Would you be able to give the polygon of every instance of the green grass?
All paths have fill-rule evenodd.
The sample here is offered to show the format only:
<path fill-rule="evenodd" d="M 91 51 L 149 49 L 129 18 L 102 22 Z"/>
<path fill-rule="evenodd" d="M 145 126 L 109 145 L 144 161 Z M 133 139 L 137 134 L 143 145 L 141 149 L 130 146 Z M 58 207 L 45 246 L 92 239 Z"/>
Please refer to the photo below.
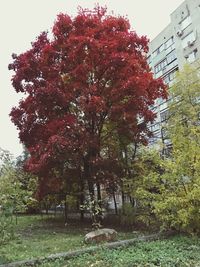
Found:
<path fill-rule="evenodd" d="M 79 221 L 72 221 L 66 226 L 65 226 L 62 218 L 51 216 L 20 216 L 18 219 L 18 223 L 15 227 L 16 238 L 4 245 L 0 245 L 0 264 L 27 259 L 42 257 L 47 255 L 61 252 L 65 252 L 88 246 L 83 242 L 85 234 L 92 230 L 90 224 L 86 223 L 84 224 L 80 224 Z M 119 239 L 133 238 L 136 235 L 132 233 L 120 232 L 119 235 Z"/>
<path fill-rule="evenodd" d="M 121 248 L 113 250 L 103 249 L 97 252 L 98 253 L 87 254 L 65 261 L 62 259 L 52 262 L 45 262 L 38 267 L 125 267 L 144 266 L 183 267 L 194 267 L 200 266 L 200 239 L 196 237 L 176 236 L 166 240 L 161 240 L 149 242 L 142 242 L 126 248 Z M 4 245 L 0 246 L 0 264 L 21 260 L 41 257 L 56 253 L 65 252 L 87 246 L 83 241 L 84 235 L 91 230 L 89 223 L 81 224 L 77 221 L 70 221 L 68 226 L 64 226 L 63 219 L 45 216 L 22 216 L 18 218 L 18 224 L 15 226 L 16 238 Z M 119 239 L 126 239 L 135 237 L 136 233 L 131 232 L 127 232 L 117 229 L 119 234 Z"/>
<path fill-rule="evenodd" d="M 15 230 L 17 237 L 13 240 L 6 244 L 0 247 L 0 263 L 11 262 L 17 260 L 28 259 L 32 258 L 45 256 L 54 253 L 71 250 L 76 248 L 85 246 L 83 242 L 84 229 L 79 229 L 76 225 L 67 226 L 65 227 L 63 222 L 57 218 L 57 220 L 49 218 L 41 218 L 41 216 L 24 216 L 18 218 L 18 224 Z"/>
<path fill-rule="evenodd" d="M 45 263 L 39 266 L 42 267 L 108 267 L 147 267 L 145 266 L 153 267 L 157 266 L 168 267 L 194 267 L 200 266 L 200 239 L 192 237 L 177 236 L 166 240 L 162 240 L 147 242 L 141 242 L 133 246 L 126 248 L 117 249 L 113 250 L 103 250 L 91 255 L 89 254 L 85 254 L 76 258 L 66 261 L 62 260 L 58 260 L 52 263 Z"/>

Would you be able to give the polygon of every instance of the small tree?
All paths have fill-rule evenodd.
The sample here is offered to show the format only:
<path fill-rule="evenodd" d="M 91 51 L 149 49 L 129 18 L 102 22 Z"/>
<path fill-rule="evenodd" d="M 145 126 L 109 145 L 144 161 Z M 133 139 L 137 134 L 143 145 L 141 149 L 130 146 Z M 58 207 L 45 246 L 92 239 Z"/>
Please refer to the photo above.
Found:
<path fill-rule="evenodd" d="M 175 85 L 171 88 L 172 98 L 169 108 L 169 118 L 167 126 L 168 134 L 171 140 L 172 146 L 171 154 L 170 158 L 161 159 L 158 152 L 149 150 L 144 152 L 142 157 L 139 157 L 138 179 L 133 183 L 134 187 L 133 194 L 137 196 L 140 204 L 147 209 L 148 218 L 152 218 L 152 214 L 160 222 L 164 228 L 171 228 L 182 231 L 193 232 L 200 232 L 199 222 L 200 220 L 200 150 L 200 106 L 199 102 L 200 98 L 200 82 L 198 70 L 194 69 L 190 66 L 186 66 L 183 71 L 178 73 Z"/>
<path fill-rule="evenodd" d="M 172 152 L 171 154 L 172 160 L 168 161 L 166 172 L 166 188 L 164 202 L 156 205 L 156 210 L 163 221 L 168 222 L 177 229 L 192 231 L 200 231 L 199 223 L 200 219 L 200 202 L 199 198 L 200 190 L 200 113 L 200 83 L 199 70 L 187 65 L 184 70 L 178 73 L 175 84 L 172 88 L 172 100 L 169 109 L 170 117 L 168 121 L 168 130 L 172 145 Z"/>
<path fill-rule="evenodd" d="M 131 175 L 124 180 L 124 187 L 126 194 L 130 196 L 134 201 L 134 207 L 132 204 L 132 212 L 134 216 L 128 216 L 136 223 L 141 222 L 148 226 L 148 227 L 153 224 L 156 224 L 156 220 L 154 210 L 154 203 L 157 199 L 159 200 L 162 193 L 163 184 L 162 177 L 165 169 L 164 166 L 165 161 L 160 158 L 160 154 L 158 150 L 147 147 L 140 147 L 138 151 L 135 159 L 130 166 L 131 171 Z M 129 210 L 131 209 L 129 204 Z"/>
<path fill-rule="evenodd" d="M 15 216 L 17 224 L 17 214 L 26 210 L 27 205 L 34 202 L 33 193 L 35 182 L 35 177 L 33 183 L 29 178 L 29 186 L 23 189 L 24 185 L 20 180 L 22 177 L 27 175 L 21 170 L 18 170 L 15 165 L 11 155 L 8 151 L 0 150 L 0 158 L 1 162 L 0 175 L 0 190 L 1 194 L 0 195 L 0 243 L 4 242 L 13 236 L 13 222 L 14 224 L 13 217 Z"/>

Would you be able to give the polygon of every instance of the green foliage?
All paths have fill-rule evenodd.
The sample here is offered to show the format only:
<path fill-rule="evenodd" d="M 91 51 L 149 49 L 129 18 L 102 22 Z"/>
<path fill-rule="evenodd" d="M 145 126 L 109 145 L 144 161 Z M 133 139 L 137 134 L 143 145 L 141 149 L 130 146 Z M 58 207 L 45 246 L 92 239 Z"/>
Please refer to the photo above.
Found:
<path fill-rule="evenodd" d="M 32 188 L 26 187 L 25 189 L 22 180 L 22 176 L 24 180 L 25 172 L 24 174 L 22 170 L 18 170 L 15 166 L 11 156 L 7 151 L 0 150 L 1 167 L 0 170 L 0 193 L 1 191 L 0 198 L 0 244 L 5 242 L 13 237 L 14 232 L 13 231 L 13 227 L 14 221 L 13 217 L 18 215 L 17 214 L 25 211 L 27 206 L 31 204 L 33 201 L 32 195 L 34 191 L 30 191 L 33 189 L 33 183 L 30 184 Z M 17 216 L 15 222 L 17 222 Z M 36 180 L 32 177 L 31 179 Z"/>
<path fill-rule="evenodd" d="M 76 210 L 77 206 L 77 197 L 71 195 L 67 195 L 66 198 L 66 203 L 68 207 L 68 210 Z"/>
<path fill-rule="evenodd" d="M 133 214 L 135 222 L 140 224 L 141 222 L 148 227 L 155 223 L 155 217 L 153 213 L 153 204 L 156 199 L 159 195 L 160 190 L 162 186 L 160 176 L 163 172 L 163 165 L 162 167 L 160 156 L 157 150 L 152 149 L 147 147 L 142 147 L 137 154 L 136 158 L 132 164 L 131 168 L 132 170 L 132 174 L 130 178 L 124 180 L 124 190 L 135 202 Z"/>
<path fill-rule="evenodd" d="M 91 217 L 92 225 L 95 229 L 97 229 L 101 227 L 101 222 L 103 213 L 105 210 L 102 206 L 102 201 L 98 200 L 93 200 L 87 199 L 89 200 L 85 200 L 84 204 L 80 206 L 80 209 L 84 210 L 89 212 Z"/>
<path fill-rule="evenodd" d="M 0 213 L 0 245 L 4 244 L 6 242 L 11 239 L 13 239 L 14 235 L 14 231 L 12 219 L 1 212 Z"/>
<path fill-rule="evenodd" d="M 131 203 L 125 203 L 121 208 L 119 211 L 120 223 L 120 224 L 124 226 L 129 227 L 133 226 L 136 221 L 136 218 L 135 209 Z"/>
<path fill-rule="evenodd" d="M 185 66 L 184 70 L 178 73 L 176 82 L 171 91 L 173 97 L 169 106 L 170 116 L 168 123 L 168 130 L 169 136 L 172 142 L 173 148 L 171 155 L 171 159 L 165 161 L 165 173 L 162 177 L 163 181 L 165 181 L 161 199 L 155 203 L 155 211 L 158 217 L 166 224 L 176 229 L 191 232 L 200 232 L 200 227 L 199 223 L 200 219 L 200 198 L 199 200 L 200 191 L 200 122 L 199 124 L 200 107 L 199 103 L 200 99 L 200 82 L 198 70 L 196 70 L 189 66 Z"/>
<path fill-rule="evenodd" d="M 84 254 L 74 258 L 69 259 L 64 261 L 61 259 L 51 263 L 45 263 L 41 265 L 38 265 L 38 267 L 59 267 L 63 266 L 68 267 L 83 267 L 87 266 L 94 267 L 137 267 L 153 267 L 157 266 L 168 267 L 180 266 L 182 267 L 195 266 L 199 266 L 200 258 L 199 250 L 200 248 L 200 243 L 199 239 L 177 236 L 166 240 L 162 240 L 147 242 L 141 242 L 129 247 L 116 249 L 112 250 L 104 249 L 92 254 Z"/>
<path fill-rule="evenodd" d="M 177 78 L 177 82 L 171 90 L 173 97 L 169 109 L 170 115 L 167 126 L 168 135 L 172 143 L 172 148 L 170 158 L 161 158 L 158 150 L 153 150 L 149 148 L 142 149 L 133 165 L 134 171 L 132 178 L 126 181 L 127 191 L 131 196 L 137 200 L 139 213 L 139 219 L 150 224 L 155 223 L 155 220 L 161 223 L 163 228 L 167 229 L 172 228 L 181 231 L 192 233 L 196 232 L 200 233 L 200 201 L 199 197 L 200 193 L 200 127 L 199 119 L 200 109 L 199 101 L 200 97 L 200 83 L 197 71 L 188 66 L 186 66 L 183 72 L 178 73 Z"/>
<path fill-rule="evenodd" d="M 48 194 L 40 201 L 40 205 L 42 209 L 45 209 L 46 213 L 48 213 L 51 207 L 52 209 L 53 205 L 57 205 L 61 203 L 60 202 L 57 197 L 56 195 L 52 194 Z"/>
<path fill-rule="evenodd" d="M 167 240 L 160 240 L 148 242 L 143 242 L 137 243 L 132 246 L 113 250 L 103 249 L 96 253 L 80 255 L 80 256 L 68 260 L 60 259 L 50 262 L 45 262 L 37 267 L 57 267 L 70 266 L 74 267 L 93 266 L 106 267 L 141 266 L 166 266 L 170 267 L 177 266 L 197 266 L 200 261 L 200 256 L 199 252 L 200 248 L 200 239 L 196 237 L 175 236 Z M 18 225 L 14 225 L 14 230 L 18 236 L 6 244 L 0 245 L 0 263 L 5 264 L 9 262 L 33 258 L 37 258 L 47 256 L 50 254 L 64 252 L 77 249 L 88 246 L 83 241 L 84 234 L 89 230 L 85 230 L 86 225 L 83 225 L 71 223 L 66 227 L 63 223 L 63 218 L 48 216 L 42 215 L 44 216 L 19 216 L 18 221 L 19 221 Z M 123 239 L 133 238 L 132 233 L 129 232 L 122 235 Z"/>
<path fill-rule="evenodd" d="M 16 174 L 15 170 L 11 167 L 7 167 L 6 171 L 1 175 L 0 180 L 1 180 L 0 187 L 1 194 L 0 198 L 0 202 L 2 207 L 2 209 L 6 215 L 9 215 L 14 213 L 21 212 L 25 211 L 25 204 L 28 197 L 25 191 L 21 189 L 21 184 L 16 175 Z"/>
<path fill-rule="evenodd" d="M 173 147 L 173 151 L 174 165 L 171 167 L 174 168 L 174 175 L 183 177 L 196 180 L 200 175 L 200 127 L 200 78 L 198 72 L 189 66 L 186 66 L 183 72 L 179 72 L 177 76 L 177 80 L 175 84 L 172 89 L 172 93 L 173 97 L 170 106 L 169 105 L 170 117 L 168 123 L 168 128 L 169 136 L 172 141 Z"/>

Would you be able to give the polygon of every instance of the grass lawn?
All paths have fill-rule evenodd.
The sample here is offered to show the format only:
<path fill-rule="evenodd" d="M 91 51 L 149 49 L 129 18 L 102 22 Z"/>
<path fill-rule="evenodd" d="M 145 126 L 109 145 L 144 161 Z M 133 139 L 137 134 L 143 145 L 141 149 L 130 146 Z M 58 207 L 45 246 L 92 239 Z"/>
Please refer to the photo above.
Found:
<path fill-rule="evenodd" d="M 39 266 L 42 267 L 97 267 L 113 267 L 154 266 L 177 266 L 200 267 L 200 238 L 194 237 L 176 236 L 166 240 L 162 240 L 147 242 L 142 242 L 126 248 L 121 248 L 113 250 L 103 249 L 102 250 L 92 254 L 87 254 L 65 261 L 61 259 L 54 262 L 47 262 Z M 91 230 L 90 225 L 86 223 L 80 225 L 75 221 L 70 221 L 68 225 L 64 226 L 63 219 L 45 216 L 22 216 L 18 218 L 18 225 L 15 226 L 16 238 L 8 243 L 0 247 L 0 264 L 24 259 L 28 259 L 46 256 L 50 254 L 69 251 L 77 249 L 81 247 L 86 247 L 83 241 L 84 235 Z M 127 232 L 117 229 L 119 234 L 119 239 L 126 239 L 135 237 L 135 233 Z"/>
<path fill-rule="evenodd" d="M 35 216 L 18 216 L 18 223 L 15 227 L 16 238 L 8 243 L 0 246 L 0 264 L 15 261 L 34 258 L 41 257 L 51 254 L 73 250 L 82 247 L 88 246 L 83 242 L 85 234 L 92 230 L 90 224 L 87 223 L 81 224 L 77 221 L 70 221 L 67 226 L 64 225 L 63 218 L 57 217 L 56 218 L 52 215 L 48 216 L 44 215 L 42 216 L 39 215 Z M 125 239 L 132 238 L 136 235 L 132 233 L 128 233 L 121 231 L 123 232 L 119 232 L 119 239 Z"/>
<path fill-rule="evenodd" d="M 153 267 L 157 266 L 164 267 L 200 267 L 200 239 L 193 237 L 176 236 L 167 240 L 162 240 L 147 242 L 141 242 L 133 246 L 126 248 L 117 249 L 113 250 L 103 250 L 91 255 L 85 254 L 76 258 L 67 261 L 59 260 L 55 262 L 51 263 L 45 263 L 39 266 L 40 267 L 106 267 L 135 267 L 133 266 L 142 267 Z"/>

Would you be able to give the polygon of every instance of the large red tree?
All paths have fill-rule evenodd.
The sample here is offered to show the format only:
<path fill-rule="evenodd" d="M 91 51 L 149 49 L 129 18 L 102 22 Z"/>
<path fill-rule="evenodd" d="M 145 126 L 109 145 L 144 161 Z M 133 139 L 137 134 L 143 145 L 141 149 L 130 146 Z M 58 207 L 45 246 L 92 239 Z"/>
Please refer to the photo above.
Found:
<path fill-rule="evenodd" d="M 147 124 L 155 118 L 154 114 L 149 108 L 158 97 L 166 97 L 166 90 L 161 80 L 154 79 L 146 60 L 146 54 L 148 50 L 148 41 L 146 37 L 139 37 L 135 32 L 131 30 L 129 22 L 126 18 L 107 15 L 104 8 L 97 7 L 92 11 L 80 9 L 77 16 L 73 18 L 65 14 L 59 14 L 54 24 L 51 37 L 45 32 L 41 33 L 33 43 L 31 49 L 19 55 L 13 54 L 13 63 L 8 67 L 15 72 L 12 79 L 13 86 L 17 92 L 24 92 L 24 98 L 20 101 L 19 106 L 12 109 L 11 117 L 19 131 L 19 137 L 21 141 L 29 151 L 30 157 L 27 163 L 27 167 L 30 171 L 41 175 L 41 188 L 56 187 L 62 183 L 62 176 L 69 174 L 72 169 L 76 170 L 87 183 L 91 195 L 93 195 L 97 176 L 93 170 L 97 170 L 100 161 L 99 168 L 103 168 L 102 161 L 106 150 L 105 145 L 114 133 L 127 138 L 132 142 L 145 143 L 148 135 Z M 143 118 L 143 123 L 139 123 L 139 118 Z"/>

